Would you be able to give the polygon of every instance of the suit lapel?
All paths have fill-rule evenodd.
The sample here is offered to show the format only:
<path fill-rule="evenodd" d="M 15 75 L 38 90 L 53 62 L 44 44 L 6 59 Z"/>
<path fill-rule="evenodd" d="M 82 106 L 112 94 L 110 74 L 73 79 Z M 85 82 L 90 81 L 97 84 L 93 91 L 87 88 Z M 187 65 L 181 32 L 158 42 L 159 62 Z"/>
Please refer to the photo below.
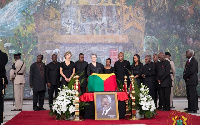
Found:
<path fill-rule="evenodd" d="M 187 68 L 190 67 L 191 64 L 193 63 L 194 57 L 192 57 L 187 66 L 187 61 L 185 65 L 185 70 L 189 69 Z"/>

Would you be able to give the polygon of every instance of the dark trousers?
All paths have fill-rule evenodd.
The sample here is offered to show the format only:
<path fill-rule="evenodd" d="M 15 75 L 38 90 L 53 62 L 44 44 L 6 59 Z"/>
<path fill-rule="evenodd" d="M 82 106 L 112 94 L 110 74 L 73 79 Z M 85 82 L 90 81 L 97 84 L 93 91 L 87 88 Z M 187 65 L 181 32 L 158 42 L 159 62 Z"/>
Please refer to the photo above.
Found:
<path fill-rule="evenodd" d="M 155 103 L 155 88 L 153 84 L 147 84 L 149 85 L 145 84 L 147 87 L 148 89 L 149 87 L 149 94 L 152 98 L 154 101 Z"/>
<path fill-rule="evenodd" d="M 162 95 L 160 94 L 162 94 L 161 90 L 162 92 L 161 85 L 158 85 L 158 92 L 159 100 L 159 104 L 158 104 L 160 109 L 161 108 L 163 107 L 162 102 Z"/>
<path fill-rule="evenodd" d="M 37 104 L 38 102 L 38 98 L 39 100 L 39 109 L 42 109 L 44 104 L 45 90 L 43 91 L 33 91 L 33 109 L 37 109 L 38 108 Z"/>
<path fill-rule="evenodd" d="M 60 85 L 61 89 L 63 89 L 63 85 L 65 85 L 67 87 L 68 86 L 68 82 L 66 81 L 64 81 L 66 80 L 62 78 L 61 83 L 61 87 Z"/>
<path fill-rule="evenodd" d="M 81 94 L 84 94 L 86 91 L 86 87 L 80 87 Z"/>
<path fill-rule="evenodd" d="M 157 104 L 158 92 L 158 83 L 156 81 L 155 90 L 155 101 L 154 99 L 155 106 L 157 109 Z"/>
<path fill-rule="evenodd" d="M 141 84 L 142 82 L 141 78 L 136 78 L 136 81 L 139 88 L 141 88 Z"/>
<path fill-rule="evenodd" d="M 53 95 L 55 91 L 55 97 L 57 97 L 59 90 L 58 91 L 59 86 L 57 85 L 51 85 L 49 90 L 48 88 L 49 100 L 49 106 L 51 107 L 53 103 Z"/>
<path fill-rule="evenodd" d="M 0 123 L 3 123 L 3 116 L 4 118 L 3 114 L 4 108 L 3 110 L 4 105 L 3 96 L 2 98 L 2 93 L 0 91 Z"/>
<path fill-rule="evenodd" d="M 166 110 L 170 110 L 170 97 L 171 91 L 171 87 L 161 87 L 161 92 L 160 90 L 162 105 L 163 103 L 163 109 Z"/>
<path fill-rule="evenodd" d="M 3 123 L 3 118 L 4 120 L 3 116 L 4 118 L 3 114 L 4 110 L 4 99 L 2 91 L 3 87 L 3 81 L 1 76 L 0 78 L 0 124 Z"/>
<path fill-rule="evenodd" d="M 193 85 L 195 86 L 188 86 L 187 84 L 187 92 L 188 106 L 188 110 L 191 111 L 197 110 L 198 106 L 198 96 L 196 88 L 198 86 Z"/>

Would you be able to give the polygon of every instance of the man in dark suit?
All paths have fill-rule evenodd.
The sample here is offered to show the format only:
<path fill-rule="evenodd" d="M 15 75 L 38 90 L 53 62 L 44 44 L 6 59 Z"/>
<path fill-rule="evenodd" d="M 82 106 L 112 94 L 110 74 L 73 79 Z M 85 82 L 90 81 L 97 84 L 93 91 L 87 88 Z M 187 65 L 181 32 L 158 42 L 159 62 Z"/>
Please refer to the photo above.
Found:
<path fill-rule="evenodd" d="M 48 90 L 49 98 L 49 105 L 50 109 L 51 109 L 53 102 L 53 95 L 55 91 L 55 95 L 57 98 L 58 92 L 58 88 L 60 88 L 60 76 L 61 78 L 60 71 L 60 64 L 61 63 L 57 62 L 57 56 L 58 55 L 54 54 L 52 56 L 52 62 L 47 65 L 46 70 L 46 77 Z"/>
<path fill-rule="evenodd" d="M 124 77 L 126 74 L 127 78 L 127 87 L 131 86 L 130 85 L 130 81 L 129 77 L 131 68 L 130 63 L 129 61 L 125 60 L 124 59 L 124 55 L 121 51 L 118 55 L 118 58 L 119 60 L 115 62 L 114 67 L 115 72 L 117 80 L 119 80 L 118 85 L 119 86 L 123 86 L 124 82 Z"/>
<path fill-rule="evenodd" d="M 145 58 L 145 63 L 146 63 L 143 67 L 142 72 L 142 76 L 144 79 L 144 85 L 146 85 L 149 89 L 149 94 L 152 98 L 154 101 L 155 104 L 157 100 L 155 98 L 155 86 L 156 82 L 155 71 L 155 65 L 152 61 L 151 63 L 151 57 L 150 55 L 146 55 Z"/>
<path fill-rule="evenodd" d="M 33 63 L 30 68 L 30 87 L 33 88 L 33 110 L 35 111 L 42 110 L 46 110 L 43 108 L 44 102 L 45 92 L 46 88 L 45 71 L 45 65 L 42 61 L 43 59 L 43 55 L 38 55 L 37 58 L 37 62 Z M 39 97 L 39 107 L 37 106 L 38 100 Z"/>
<path fill-rule="evenodd" d="M 158 109 L 161 109 L 162 106 L 162 102 L 160 100 L 161 100 L 160 91 L 161 85 L 157 83 L 159 82 L 156 80 L 155 83 L 155 100 L 156 104 L 155 102 L 156 109 L 158 107 Z M 157 71 L 158 73 L 157 67 L 159 66 L 157 66 L 159 62 L 158 60 L 158 56 L 159 55 L 155 54 L 153 56 L 153 61 L 155 65 L 155 75 L 157 78 Z M 157 105 L 157 99 L 159 95 L 159 107 Z"/>
<path fill-rule="evenodd" d="M 171 65 L 170 65 L 169 61 L 165 60 L 165 54 L 162 52 L 160 52 L 158 57 L 160 61 L 157 67 L 157 79 L 159 84 L 161 84 L 161 88 L 160 92 L 162 104 L 163 106 L 163 110 L 166 111 L 170 111 L 170 96 L 172 84 L 172 82 L 170 74 Z"/>
<path fill-rule="evenodd" d="M 0 50 L 0 124 L 3 123 L 3 118 L 4 118 L 3 114 L 4 108 L 4 100 L 5 88 L 7 88 L 8 81 L 6 75 L 6 71 L 5 67 L 8 61 L 8 59 L 7 54 L 3 52 Z"/>
<path fill-rule="evenodd" d="M 185 69 L 183 73 L 183 79 L 185 80 L 186 86 L 187 95 L 188 103 L 188 111 L 185 112 L 189 113 L 197 113 L 198 105 L 198 96 L 196 88 L 197 88 L 198 82 L 198 75 L 197 77 L 198 71 L 198 63 L 196 59 L 194 57 L 194 51 L 190 49 L 189 48 L 186 52 L 186 58 L 188 59 L 185 65 Z"/>
<path fill-rule="evenodd" d="M 81 83 L 80 87 L 81 91 L 81 94 L 84 94 L 86 92 L 87 80 L 87 70 L 88 64 L 85 60 L 84 62 L 84 55 L 85 54 L 81 53 L 79 55 L 79 59 L 76 63 L 75 61 L 75 73 L 76 71 L 77 75 L 81 76 L 79 78 L 80 83 Z"/>

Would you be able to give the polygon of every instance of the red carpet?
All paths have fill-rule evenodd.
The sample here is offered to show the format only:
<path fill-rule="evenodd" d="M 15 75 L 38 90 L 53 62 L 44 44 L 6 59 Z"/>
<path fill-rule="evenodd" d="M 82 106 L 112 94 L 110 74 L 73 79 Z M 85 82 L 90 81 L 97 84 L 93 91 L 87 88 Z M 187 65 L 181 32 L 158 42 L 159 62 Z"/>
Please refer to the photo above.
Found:
<path fill-rule="evenodd" d="M 124 119 L 117 120 L 113 121 L 114 120 L 106 121 L 98 121 L 86 119 L 85 121 L 77 122 L 72 121 L 56 120 L 52 117 L 49 116 L 49 111 L 23 111 L 20 113 L 11 120 L 6 123 L 5 125 L 66 125 L 64 124 L 71 125 L 75 125 L 73 124 L 80 125 L 88 125 L 111 124 L 139 124 L 158 125 L 172 125 L 173 123 L 172 117 L 173 119 L 175 116 L 182 117 L 182 116 L 187 117 L 187 122 L 186 120 L 187 125 L 192 125 L 190 124 L 196 125 L 200 124 L 200 117 L 183 113 L 176 111 L 170 111 L 166 112 L 162 111 L 158 111 L 158 115 L 155 116 L 157 117 L 150 119 L 144 119 L 133 121 L 128 120 Z"/>

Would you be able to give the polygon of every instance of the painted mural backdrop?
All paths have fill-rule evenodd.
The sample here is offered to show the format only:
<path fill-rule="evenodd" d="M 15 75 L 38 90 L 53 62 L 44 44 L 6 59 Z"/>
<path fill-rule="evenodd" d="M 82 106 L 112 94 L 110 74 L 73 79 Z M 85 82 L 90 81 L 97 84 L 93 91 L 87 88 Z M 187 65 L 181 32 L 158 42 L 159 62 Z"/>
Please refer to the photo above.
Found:
<path fill-rule="evenodd" d="M 0 0 L 0 49 L 8 54 L 9 58 L 9 62 L 6 68 L 9 71 L 13 62 L 13 54 L 18 52 L 22 53 L 22 57 L 25 62 L 27 67 L 26 78 L 25 97 L 27 98 L 31 97 L 31 90 L 29 86 L 29 68 L 32 63 L 36 61 L 36 55 L 40 54 L 44 54 L 44 61 L 47 65 L 51 60 L 51 55 L 54 53 L 58 54 L 59 62 L 64 60 L 63 56 L 66 51 L 71 51 L 73 55 L 71 60 L 75 61 L 78 60 L 78 54 L 81 52 L 85 54 L 85 60 L 91 63 L 90 56 L 93 52 L 98 55 L 98 62 L 105 64 L 105 59 L 109 57 L 112 59 L 112 66 L 116 60 L 117 62 L 117 54 L 120 52 L 124 52 L 125 58 L 132 63 L 132 56 L 137 53 L 144 59 L 145 54 L 153 54 L 162 51 L 169 51 L 172 55 L 172 60 L 174 60 L 176 67 L 176 78 L 174 90 L 175 92 L 175 96 L 185 96 L 185 84 L 182 78 L 182 74 L 185 62 L 185 51 L 190 48 L 195 50 L 195 56 L 199 62 L 200 56 L 200 1 L 196 0 Z M 8 98 L 12 98 L 12 85 L 10 82 L 9 84 L 6 97 Z M 198 88 L 199 93 L 200 95 L 200 88 Z"/>

